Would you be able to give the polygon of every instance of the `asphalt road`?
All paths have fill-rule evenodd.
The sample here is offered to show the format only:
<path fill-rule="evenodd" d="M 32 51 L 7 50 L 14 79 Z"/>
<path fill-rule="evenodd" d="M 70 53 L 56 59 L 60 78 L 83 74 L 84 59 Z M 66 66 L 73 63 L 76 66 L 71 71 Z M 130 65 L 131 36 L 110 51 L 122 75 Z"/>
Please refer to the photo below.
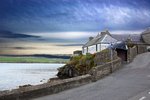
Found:
<path fill-rule="evenodd" d="M 140 55 L 139 55 L 135 58 L 133 62 L 127 65 L 124 65 L 124 67 L 116 72 L 96 82 L 86 85 L 76 88 L 64 91 L 57 94 L 51 95 L 46 96 L 34 99 L 32 100 L 150 100 L 150 53 L 145 53 Z"/>

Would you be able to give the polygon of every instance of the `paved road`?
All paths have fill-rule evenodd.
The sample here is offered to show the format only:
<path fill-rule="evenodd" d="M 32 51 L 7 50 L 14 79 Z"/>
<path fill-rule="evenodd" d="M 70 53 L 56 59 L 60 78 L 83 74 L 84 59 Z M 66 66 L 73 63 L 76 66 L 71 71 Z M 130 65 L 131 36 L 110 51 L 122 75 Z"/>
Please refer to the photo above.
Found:
<path fill-rule="evenodd" d="M 93 83 L 76 88 L 61 92 L 57 94 L 45 96 L 40 98 L 39 98 L 33 100 L 150 100 L 150 53 L 146 53 L 139 55 L 135 58 L 133 62 L 129 64 L 124 66 L 123 68 L 107 77 L 103 78 L 103 79 Z"/>

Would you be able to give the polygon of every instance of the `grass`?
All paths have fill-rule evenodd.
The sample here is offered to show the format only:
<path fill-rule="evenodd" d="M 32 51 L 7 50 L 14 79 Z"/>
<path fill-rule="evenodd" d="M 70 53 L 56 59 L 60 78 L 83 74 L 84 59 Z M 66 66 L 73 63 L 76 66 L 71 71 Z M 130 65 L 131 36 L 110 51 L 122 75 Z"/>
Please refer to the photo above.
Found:
<path fill-rule="evenodd" d="M 54 58 L 50 58 L 38 57 L 12 57 L 4 56 L 0 56 L 0 63 L 65 63 L 69 61 L 69 59 Z"/>

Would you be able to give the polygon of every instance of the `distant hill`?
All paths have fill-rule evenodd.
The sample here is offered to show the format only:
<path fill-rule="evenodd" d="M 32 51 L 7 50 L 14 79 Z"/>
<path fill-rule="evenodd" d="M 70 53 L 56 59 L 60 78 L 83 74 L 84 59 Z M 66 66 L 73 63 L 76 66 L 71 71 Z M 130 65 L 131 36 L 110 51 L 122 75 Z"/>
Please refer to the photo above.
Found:
<path fill-rule="evenodd" d="M 50 54 L 35 54 L 33 55 L 0 55 L 1 56 L 15 57 L 38 57 L 51 58 L 55 58 L 68 59 L 71 57 L 71 53 L 70 55 L 66 54 L 56 54 L 50 55 L 52 54 L 48 55 Z"/>

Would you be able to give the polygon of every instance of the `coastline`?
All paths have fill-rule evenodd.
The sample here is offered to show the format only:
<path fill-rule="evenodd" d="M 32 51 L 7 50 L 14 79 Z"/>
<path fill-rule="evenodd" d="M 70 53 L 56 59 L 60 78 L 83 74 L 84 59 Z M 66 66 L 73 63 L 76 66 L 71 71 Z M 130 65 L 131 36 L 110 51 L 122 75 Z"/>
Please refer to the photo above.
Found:
<path fill-rule="evenodd" d="M 49 82 L 37 85 L 29 85 L 23 86 L 17 89 L 14 89 L 10 91 L 6 90 L 7 91 L 1 91 L 0 94 L 0 99 L 2 100 L 6 100 L 27 99 L 36 98 L 42 96 L 54 94 L 65 90 L 77 87 L 94 82 L 101 79 L 106 76 L 107 76 L 113 72 L 120 69 L 122 67 L 121 64 L 121 59 L 118 58 L 110 62 L 105 63 L 107 64 L 97 66 L 97 67 L 92 69 L 89 74 L 87 74 L 80 76 L 75 77 L 66 79 L 61 79 L 55 80 L 55 79 Z M 113 67 L 111 67 L 111 65 L 113 62 Z"/>
<path fill-rule="evenodd" d="M 38 57 L 20 57 L 6 56 L 0 56 L 0 63 L 65 63 L 69 61 L 69 59 L 57 58 L 52 58 Z"/>
<path fill-rule="evenodd" d="M 57 71 L 58 73 L 57 68 L 58 68 L 64 65 L 63 63 L 59 64 L 61 63 L 0 63 L 1 68 L 2 68 L 0 77 L 1 81 L 0 91 L 6 90 L 10 90 L 18 88 L 20 86 L 26 85 L 28 84 L 35 85 L 42 84 L 46 82 L 51 78 L 52 78 L 56 77 Z M 5 76 L 7 77 L 2 77 Z"/>

